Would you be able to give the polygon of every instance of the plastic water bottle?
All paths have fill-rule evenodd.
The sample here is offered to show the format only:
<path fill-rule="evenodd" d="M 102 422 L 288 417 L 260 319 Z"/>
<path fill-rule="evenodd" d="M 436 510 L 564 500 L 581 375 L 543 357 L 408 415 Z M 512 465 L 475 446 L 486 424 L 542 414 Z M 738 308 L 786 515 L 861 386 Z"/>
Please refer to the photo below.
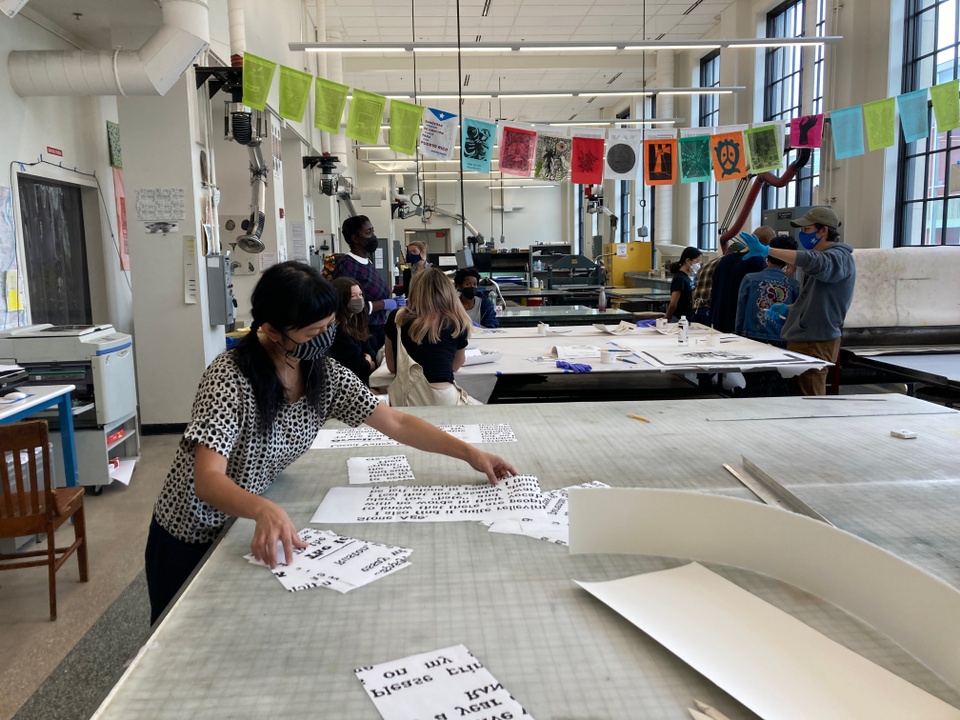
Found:
<path fill-rule="evenodd" d="M 689 343 L 689 322 L 685 316 L 681 316 L 678 325 L 678 341 L 680 346 L 687 346 Z"/>
<path fill-rule="evenodd" d="M 601 287 L 599 292 L 598 301 L 598 309 L 600 313 L 604 313 L 606 309 L 607 303 L 605 291 L 605 287 Z"/>

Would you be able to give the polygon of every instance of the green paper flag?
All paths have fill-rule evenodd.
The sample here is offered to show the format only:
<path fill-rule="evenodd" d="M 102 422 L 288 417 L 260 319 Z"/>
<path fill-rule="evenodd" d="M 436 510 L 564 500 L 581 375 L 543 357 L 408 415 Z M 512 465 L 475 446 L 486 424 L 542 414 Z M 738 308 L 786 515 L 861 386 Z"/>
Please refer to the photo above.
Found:
<path fill-rule="evenodd" d="M 397 152 L 409 155 L 415 154 L 424 107 L 397 100 L 391 100 L 390 107 L 390 148 Z"/>
<path fill-rule="evenodd" d="M 863 111 L 869 150 L 873 151 L 893 146 L 896 138 L 895 128 L 896 118 L 895 108 L 896 98 L 892 97 L 864 104 Z"/>
<path fill-rule="evenodd" d="M 317 77 L 315 88 L 315 115 L 314 124 L 317 129 L 333 134 L 339 134 L 341 119 L 349 90 L 348 86 Z"/>
<path fill-rule="evenodd" d="M 960 127 L 960 80 L 955 79 L 929 88 L 936 120 L 937 132 L 942 133 Z"/>
<path fill-rule="evenodd" d="M 281 65 L 280 70 L 279 90 L 280 94 L 279 111 L 280 117 L 297 122 L 302 122 L 313 79 L 312 75 Z"/>
<path fill-rule="evenodd" d="M 359 142 L 367 144 L 375 144 L 378 140 L 382 118 L 386 100 L 384 96 L 354 88 L 347 121 L 346 136 Z"/>
<path fill-rule="evenodd" d="M 242 103 L 256 110 L 263 111 L 265 107 L 274 74 L 277 64 L 249 53 L 245 53 L 243 59 Z"/>
<path fill-rule="evenodd" d="M 743 131 L 750 173 L 756 174 L 781 169 L 783 165 L 783 157 L 778 128 L 774 123 L 749 129 Z"/>

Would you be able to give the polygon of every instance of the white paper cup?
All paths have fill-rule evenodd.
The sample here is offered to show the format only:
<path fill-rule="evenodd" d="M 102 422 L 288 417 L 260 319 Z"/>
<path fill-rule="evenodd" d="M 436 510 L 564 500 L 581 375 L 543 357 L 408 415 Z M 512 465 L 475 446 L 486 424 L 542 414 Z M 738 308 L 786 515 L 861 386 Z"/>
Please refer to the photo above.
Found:
<path fill-rule="evenodd" d="M 614 354 L 611 350 L 603 349 L 601 351 L 601 363 L 606 364 L 611 364 L 615 362 L 615 358 Z"/>
<path fill-rule="evenodd" d="M 706 339 L 706 345 L 709 347 L 715 347 L 719 345 L 719 334 L 714 333 L 710 333 Z"/>
<path fill-rule="evenodd" d="M 539 334 L 545 336 L 550 328 L 549 324 L 543 323 L 538 324 L 538 330 Z"/>
<path fill-rule="evenodd" d="M 656 328 L 660 329 L 664 329 L 665 328 L 667 324 L 667 320 L 665 317 L 661 317 L 656 319 Z"/>

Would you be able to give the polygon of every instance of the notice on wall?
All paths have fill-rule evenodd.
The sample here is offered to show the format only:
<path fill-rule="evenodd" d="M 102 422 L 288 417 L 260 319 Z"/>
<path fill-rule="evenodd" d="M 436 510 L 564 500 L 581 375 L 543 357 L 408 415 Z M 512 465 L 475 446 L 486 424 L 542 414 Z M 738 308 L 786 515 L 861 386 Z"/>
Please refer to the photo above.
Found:
<path fill-rule="evenodd" d="M 139 188 L 137 192 L 136 207 L 139 221 L 147 223 L 164 221 L 168 222 L 186 219 L 185 199 L 186 194 L 184 188 Z"/>
<path fill-rule="evenodd" d="M 493 485 L 427 486 L 390 486 L 370 488 L 353 488 L 337 487 L 330 489 L 311 519 L 310 523 L 433 522 L 473 521 L 528 517 L 531 513 L 542 514 L 545 505 L 537 477 L 528 475 L 508 477 Z"/>
<path fill-rule="evenodd" d="M 450 718 L 473 717 L 486 719 L 499 718 L 532 718 L 510 693 L 477 659 L 463 644 L 357 669 L 355 673 L 384 720 L 407 720 L 411 718 Z"/>

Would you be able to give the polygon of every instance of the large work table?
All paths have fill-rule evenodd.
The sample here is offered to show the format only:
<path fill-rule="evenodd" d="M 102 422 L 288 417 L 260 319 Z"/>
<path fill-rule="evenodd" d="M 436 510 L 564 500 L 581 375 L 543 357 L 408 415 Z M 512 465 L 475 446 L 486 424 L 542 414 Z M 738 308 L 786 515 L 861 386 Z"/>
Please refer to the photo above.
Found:
<path fill-rule="evenodd" d="M 624 335 L 613 335 L 588 324 L 546 329 L 534 327 L 521 328 L 473 329 L 469 347 L 499 354 L 494 362 L 464 365 L 456 374 L 456 380 L 470 395 L 484 403 L 525 399 L 521 393 L 537 394 L 564 393 L 571 399 L 598 399 L 612 394 L 622 399 L 634 397 L 683 397 L 699 395 L 702 390 L 688 378 L 701 374 L 770 371 L 778 371 L 789 377 L 808 369 L 828 365 L 819 359 L 797 354 L 781 360 L 763 359 L 767 356 L 783 355 L 777 348 L 734 335 L 715 335 L 716 345 L 708 347 L 709 327 L 693 324 L 691 328 L 689 346 L 679 349 L 677 334 L 664 334 L 652 328 L 635 328 Z M 550 359 L 555 346 L 589 346 L 603 349 L 639 351 L 616 353 L 620 360 L 603 364 L 599 355 L 572 359 L 572 363 L 590 365 L 589 373 L 571 373 L 556 366 L 556 356 Z M 691 354 L 690 360 L 666 367 L 651 361 L 646 351 L 665 358 L 683 351 Z M 394 378 L 383 363 L 370 378 L 371 387 L 386 388 Z M 728 354 L 749 359 L 733 360 L 710 356 L 716 354 Z"/>
<path fill-rule="evenodd" d="M 519 536 L 493 534 L 477 523 L 338 524 L 326 528 L 349 536 L 412 548 L 411 566 L 346 595 L 323 589 L 286 593 L 271 574 L 244 561 L 255 525 L 240 519 L 225 534 L 95 717 L 124 719 L 138 717 L 179 719 L 276 717 L 379 718 L 353 672 L 356 668 L 463 643 L 535 718 L 678 719 L 696 697 L 736 720 L 756 716 L 616 613 L 575 585 L 573 580 L 607 580 L 681 565 L 682 560 L 629 555 L 569 555 L 568 548 Z M 960 413 L 902 395 L 776 398 L 418 408 L 408 411 L 436 423 L 510 423 L 519 442 L 482 446 L 508 458 L 521 472 L 537 475 L 544 491 L 595 480 L 619 487 L 670 488 L 751 498 L 721 466 L 746 456 L 839 527 L 879 545 L 960 587 L 960 477 Z M 719 574 L 958 708 L 960 696 L 896 646 L 831 605 L 767 577 L 723 566 L 710 566 Z M 479 483 L 483 479 L 459 461 L 402 447 L 311 450 L 281 475 L 267 495 L 286 509 L 297 526 L 304 527 L 330 487 L 346 485 L 348 457 L 406 453 L 419 485 Z M 890 436 L 893 428 L 910 428 L 919 438 L 905 441 Z"/>

